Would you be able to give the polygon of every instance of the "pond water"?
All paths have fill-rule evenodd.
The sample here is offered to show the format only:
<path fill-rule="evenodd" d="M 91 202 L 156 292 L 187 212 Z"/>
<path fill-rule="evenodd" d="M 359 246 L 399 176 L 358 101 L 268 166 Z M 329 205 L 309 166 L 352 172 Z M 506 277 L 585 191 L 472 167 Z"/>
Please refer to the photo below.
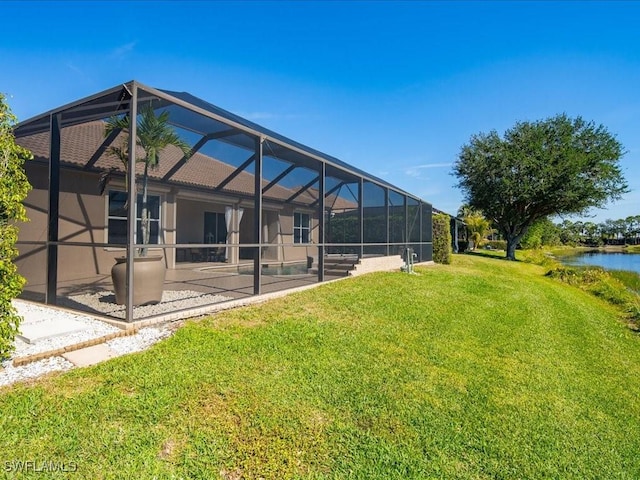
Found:
<path fill-rule="evenodd" d="M 613 252 L 586 252 L 582 254 L 563 257 L 558 258 L 563 263 L 567 265 L 578 266 L 599 266 L 608 270 L 624 270 L 636 272 L 640 274 L 640 254 Z"/>

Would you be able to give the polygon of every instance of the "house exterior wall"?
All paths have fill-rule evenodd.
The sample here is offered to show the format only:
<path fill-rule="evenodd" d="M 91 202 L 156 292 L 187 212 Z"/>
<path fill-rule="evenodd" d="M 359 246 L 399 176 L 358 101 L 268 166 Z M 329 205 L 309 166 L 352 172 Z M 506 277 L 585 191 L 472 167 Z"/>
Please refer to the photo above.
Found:
<path fill-rule="evenodd" d="M 60 175 L 59 240 L 69 242 L 104 242 L 105 230 L 105 198 L 98 194 L 98 174 L 63 169 Z M 48 167 L 42 163 L 27 162 L 25 169 L 33 188 L 24 202 L 30 222 L 20 223 L 19 241 L 47 242 L 47 217 L 49 197 L 47 191 Z M 101 247 L 60 246 L 58 252 L 58 281 L 64 281 L 99 274 L 108 274 L 117 252 L 110 252 Z M 22 245 L 18 244 L 20 255 L 16 260 L 20 273 L 31 283 L 44 281 L 44 272 L 47 262 L 45 245 Z"/>
<path fill-rule="evenodd" d="M 63 168 L 60 174 L 59 224 L 59 240 L 66 242 L 93 243 L 107 243 L 107 197 L 98 193 L 99 174 Z M 47 241 L 48 205 L 48 166 L 36 161 L 25 164 L 25 170 L 33 188 L 29 193 L 24 203 L 29 221 L 19 223 L 19 241 L 42 242 L 42 245 L 34 245 L 18 244 L 19 255 L 16 260 L 20 273 L 31 283 L 44 283 L 47 260 L 45 242 Z M 96 275 L 108 275 L 117 257 L 124 255 L 124 248 L 112 248 L 101 246 L 88 247 L 75 245 L 61 245 L 58 249 L 58 281 L 66 281 Z M 173 193 L 166 192 L 162 194 L 162 241 L 169 243 L 175 242 L 175 202 Z M 173 266 L 174 253 L 170 249 L 165 257 L 169 266 Z M 150 254 L 163 254 L 163 250 L 150 248 Z"/>
<path fill-rule="evenodd" d="M 66 242 L 93 243 L 108 243 L 107 226 L 108 196 L 98 192 L 99 174 L 73 169 L 63 168 L 60 175 L 59 240 Z M 262 249 L 262 257 L 265 262 L 303 262 L 312 257 L 317 260 L 318 226 L 318 216 L 316 211 L 289 205 L 274 205 L 263 208 L 263 242 L 272 244 Z M 42 162 L 35 161 L 26 163 L 25 169 L 33 187 L 25 201 L 29 221 L 20 224 L 19 241 L 42 242 L 38 245 L 18 244 L 20 256 L 15 260 L 20 271 L 30 284 L 44 284 L 46 280 L 46 256 L 48 196 L 48 165 Z M 189 189 L 168 188 L 150 183 L 150 193 L 161 195 L 161 243 L 203 243 L 205 212 L 225 213 L 225 205 L 232 205 L 236 210 L 239 202 L 232 203 L 229 199 L 210 197 L 206 200 L 189 198 Z M 63 282 L 98 275 L 109 275 L 116 258 L 124 254 L 125 248 L 97 246 L 60 245 L 58 249 L 58 281 Z M 237 235 L 234 229 L 238 211 L 234 210 L 230 243 L 256 243 L 253 238 L 254 210 L 245 206 Z M 293 245 L 293 214 L 297 211 L 310 214 L 310 243 Z M 164 255 L 167 268 L 176 268 L 176 249 L 162 249 L 150 247 L 151 255 Z M 230 248 L 229 262 L 234 263 L 241 259 L 237 248 Z M 115 180 L 106 190 L 124 190 L 123 181 Z M 244 258 L 252 254 L 247 248 L 244 252 Z"/>
<path fill-rule="evenodd" d="M 176 201 L 176 230 L 177 238 L 176 243 L 203 243 L 204 239 L 204 216 L 205 212 L 210 212 L 217 213 L 225 215 L 225 203 L 219 203 L 207 202 L 182 198 L 178 193 Z"/>
<path fill-rule="evenodd" d="M 318 232 L 318 216 L 316 211 L 285 204 L 280 212 L 280 224 L 282 244 L 289 245 L 282 250 L 280 261 L 284 263 L 306 262 L 307 257 L 314 257 L 317 261 L 318 250 L 316 245 L 319 241 Z M 294 244 L 294 212 L 306 213 L 310 215 L 310 244 Z"/>

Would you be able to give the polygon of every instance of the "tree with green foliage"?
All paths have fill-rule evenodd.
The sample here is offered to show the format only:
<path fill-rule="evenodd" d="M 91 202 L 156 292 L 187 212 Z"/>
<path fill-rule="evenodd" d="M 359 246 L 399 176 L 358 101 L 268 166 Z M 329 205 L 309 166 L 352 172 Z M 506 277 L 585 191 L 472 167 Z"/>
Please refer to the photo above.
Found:
<path fill-rule="evenodd" d="M 515 260 L 515 248 L 535 221 L 552 215 L 567 215 L 584 213 L 593 207 L 602 207 L 610 200 L 619 199 L 628 190 L 618 162 L 624 153 L 621 143 L 601 125 L 597 126 L 578 117 L 573 119 L 563 114 L 545 120 L 532 122 L 519 122 L 501 136 L 495 131 L 473 135 L 468 143 L 463 146 L 453 169 L 455 175 L 470 207 L 481 210 L 496 226 L 507 242 L 506 258 Z"/>
<path fill-rule="evenodd" d="M 568 245 L 575 246 L 579 244 L 581 240 L 581 223 L 575 223 L 565 218 L 562 223 L 557 225 L 558 230 L 559 228 L 560 242 L 564 245 Z"/>
<path fill-rule="evenodd" d="M 467 204 L 462 204 L 459 208 L 456 215 L 460 218 L 464 219 L 464 218 L 472 215 L 477 212 L 477 211 L 472 208 Z"/>
<path fill-rule="evenodd" d="M 527 232 L 522 238 L 520 243 L 523 248 L 528 249 L 533 249 L 540 248 L 544 246 L 554 246 L 560 244 L 560 230 L 550 219 L 545 217 L 534 222 Z"/>
<path fill-rule="evenodd" d="M 21 320 L 12 304 L 11 300 L 20 294 L 26 280 L 17 273 L 17 268 L 13 261 L 18 252 L 15 246 L 19 230 L 14 222 L 27 220 L 25 209 L 22 203 L 31 188 L 23 166 L 25 161 L 32 158 L 32 154 L 27 150 L 16 144 L 13 130 L 16 120 L 7 103 L 4 95 L 0 93 L 0 286 L 0 358 L 6 357 L 12 350 L 15 336 L 18 332 L 19 326 Z"/>
<path fill-rule="evenodd" d="M 437 263 L 446 264 L 450 264 L 452 260 L 452 240 L 450 228 L 450 217 L 444 213 L 433 214 L 432 220 L 433 232 L 433 261 Z"/>
<path fill-rule="evenodd" d="M 602 243 L 600 238 L 598 236 L 599 229 L 598 225 L 593 222 L 588 221 L 583 223 L 583 231 L 586 237 L 584 242 L 590 245 L 598 245 Z"/>
<path fill-rule="evenodd" d="M 640 235 L 640 215 L 633 215 L 625 218 L 626 227 L 626 233 L 624 237 L 628 239 L 628 243 L 638 244 Z"/>
<path fill-rule="evenodd" d="M 640 244 L 640 215 L 632 215 L 624 218 L 614 220 L 608 219 L 600 223 L 596 223 L 589 221 L 583 222 L 579 220 L 573 222 L 567 219 L 555 226 L 558 230 L 562 244 L 574 245 L 582 244 L 584 245 L 597 246 L 605 244 L 618 244 L 622 243 L 634 245 Z"/>

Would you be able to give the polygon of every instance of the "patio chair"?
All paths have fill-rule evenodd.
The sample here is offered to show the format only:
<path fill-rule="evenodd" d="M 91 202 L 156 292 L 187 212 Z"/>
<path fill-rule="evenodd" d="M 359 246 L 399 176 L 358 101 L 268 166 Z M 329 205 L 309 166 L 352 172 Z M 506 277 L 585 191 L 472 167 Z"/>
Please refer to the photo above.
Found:
<path fill-rule="evenodd" d="M 218 247 L 213 249 L 208 249 L 208 261 L 213 262 L 222 262 L 226 261 L 225 254 L 226 247 Z"/>

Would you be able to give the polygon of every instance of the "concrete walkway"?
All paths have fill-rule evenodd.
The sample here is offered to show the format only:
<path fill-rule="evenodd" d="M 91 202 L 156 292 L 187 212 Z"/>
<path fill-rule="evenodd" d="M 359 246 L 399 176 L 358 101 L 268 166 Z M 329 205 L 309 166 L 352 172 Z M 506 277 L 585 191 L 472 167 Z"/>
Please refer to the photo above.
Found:
<path fill-rule="evenodd" d="M 62 354 L 62 357 L 76 366 L 80 367 L 84 367 L 96 364 L 109 359 L 119 356 L 120 354 L 110 348 L 105 344 L 98 344 Z"/>

